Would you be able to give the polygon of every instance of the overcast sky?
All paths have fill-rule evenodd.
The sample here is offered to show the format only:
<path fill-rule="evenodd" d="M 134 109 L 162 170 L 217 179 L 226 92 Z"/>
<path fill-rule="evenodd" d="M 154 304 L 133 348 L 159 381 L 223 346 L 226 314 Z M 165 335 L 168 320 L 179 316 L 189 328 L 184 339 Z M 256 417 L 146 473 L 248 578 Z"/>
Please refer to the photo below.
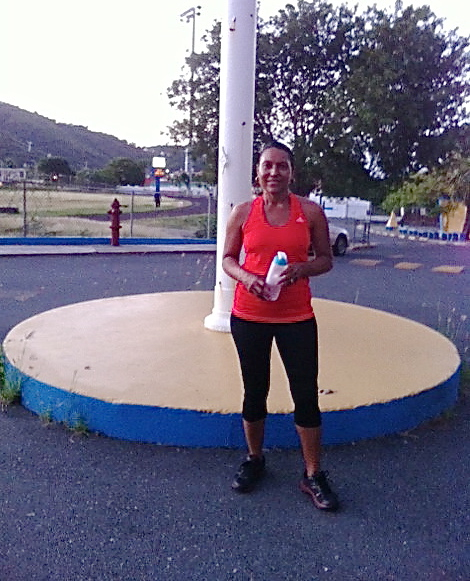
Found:
<path fill-rule="evenodd" d="M 127 2 L 112 0 L 82 0 L 75 2 L 64 0 L 2 0 L 2 29 L 0 36 L 0 100 L 61 122 L 87 126 L 90 130 L 105 132 L 141 146 L 147 146 L 167 143 L 168 139 L 161 134 L 177 115 L 167 104 L 166 91 L 172 81 L 180 76 L 185 59 L 191 47 L 192 24 L 180 21 L 180 14 L 192 6 L 201 5 L 201 15 L 196 18 L 196 53 L 202 46 L 199 40 L 215 19 L 220 19 L 225 0 L 196 0 L 196 4 L 188 0 L 134 0 Z M 413 2 L 414 6 L 428 4 L 437 16 L 446 19 L 446 29 L 459 28 L 460 35 L 470 35 L 470 3 L 466 0 L 431 0 L 427 2 Z M 260 16 L 265 18 L 286 5 L 288 0 L 261 0 Z M 377 6 L 391 8 L 394 4 L 387 0 L 377 0 Z M 359 0 L 361 9 L 374 2 Z"/>

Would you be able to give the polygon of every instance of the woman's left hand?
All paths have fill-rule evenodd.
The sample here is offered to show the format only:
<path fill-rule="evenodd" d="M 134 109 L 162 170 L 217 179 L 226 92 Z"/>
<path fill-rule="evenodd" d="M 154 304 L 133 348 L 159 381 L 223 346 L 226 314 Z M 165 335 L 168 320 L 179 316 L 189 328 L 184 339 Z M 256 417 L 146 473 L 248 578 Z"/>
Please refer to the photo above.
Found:
<path fill-rule="evenodd" d="M 307 277 L 305 270 L 305 263 L 299 262 L 301 263 L 295 263 L 289 264 L 286 268 L 283 273 L 280 281 L 283 286 L 288 286 L 294 284 L 301 278 Z"/>

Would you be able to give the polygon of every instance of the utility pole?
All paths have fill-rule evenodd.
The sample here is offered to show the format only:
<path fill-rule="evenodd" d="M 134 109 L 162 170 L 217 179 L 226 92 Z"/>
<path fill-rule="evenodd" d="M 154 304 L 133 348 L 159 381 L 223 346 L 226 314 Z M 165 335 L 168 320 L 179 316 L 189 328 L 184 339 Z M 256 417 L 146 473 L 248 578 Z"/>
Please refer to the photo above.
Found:
<path fill-rule="evenodd" d="M 188 24 L 192 19 L 192 38 L 190 58 L 189 60 L 190 66 L 190 80 L 189 85 L 190 89 L 189 102 L 189 120 L 188 143 L 187 147 L 185 149 L 185 172 L 189 176 L 188 193 L 191 193 L 193 172 L 192 163 L 192 153 L 194 126 L 194 80 L 194 67 L 195 45 L 195 35 L 196 29 L 195 25 L 196 17 L 200 15 L 201 6 L 197 6 L 188 9 L 180 15 L 180 21 L 185 19 Z"/>

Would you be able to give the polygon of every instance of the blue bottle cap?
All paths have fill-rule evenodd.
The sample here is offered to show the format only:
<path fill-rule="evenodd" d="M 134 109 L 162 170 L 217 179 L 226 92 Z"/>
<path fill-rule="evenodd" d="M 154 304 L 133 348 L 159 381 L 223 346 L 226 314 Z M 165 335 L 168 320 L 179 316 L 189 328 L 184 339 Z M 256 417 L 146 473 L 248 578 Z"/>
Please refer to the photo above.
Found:
<path fill-rule="evenodd" d="M 275 259 L 276 264 L 283 266 L 287 265 L 287 257 L 285 253 L 281 251 L 279 251 L 276 256 Z"/>

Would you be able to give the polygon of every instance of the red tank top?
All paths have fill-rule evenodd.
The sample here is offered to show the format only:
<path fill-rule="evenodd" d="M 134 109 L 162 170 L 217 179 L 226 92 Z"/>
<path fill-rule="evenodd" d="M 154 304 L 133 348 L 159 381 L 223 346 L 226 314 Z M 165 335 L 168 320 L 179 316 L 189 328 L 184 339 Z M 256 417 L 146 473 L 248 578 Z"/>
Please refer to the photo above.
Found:
<path fill-rule="evenodd" d="M 246 255 L 243 267 L 248 271 L 264 277 L 267 273 L 271 262 L 278 250 L 286 252 L 289 263 L 307 261 L 310 242 L 310 231 L 307 219 L 302 209 L 299 199 L 294 194 L 289 194 L 290 206 L 290 215 L 286 224 L 279 226 L 271 226 L 265 217 L 263 197 L 259 196 L 252 203 L 249 215 L 243 227 L 243 245 Z M 232 310 L 233 314 L 243 319 L 259 322 L 285 323 L 302 321 L 312 318 L 313 314 L 311 303 L 311 296 L 308 279 L 302 278 L 292 285 L 283 287 L 278 299 L 274 301 L 266 301 L 248 292 L 244 285 L 238 282 L 235 291 L 234 305 Z"/>

